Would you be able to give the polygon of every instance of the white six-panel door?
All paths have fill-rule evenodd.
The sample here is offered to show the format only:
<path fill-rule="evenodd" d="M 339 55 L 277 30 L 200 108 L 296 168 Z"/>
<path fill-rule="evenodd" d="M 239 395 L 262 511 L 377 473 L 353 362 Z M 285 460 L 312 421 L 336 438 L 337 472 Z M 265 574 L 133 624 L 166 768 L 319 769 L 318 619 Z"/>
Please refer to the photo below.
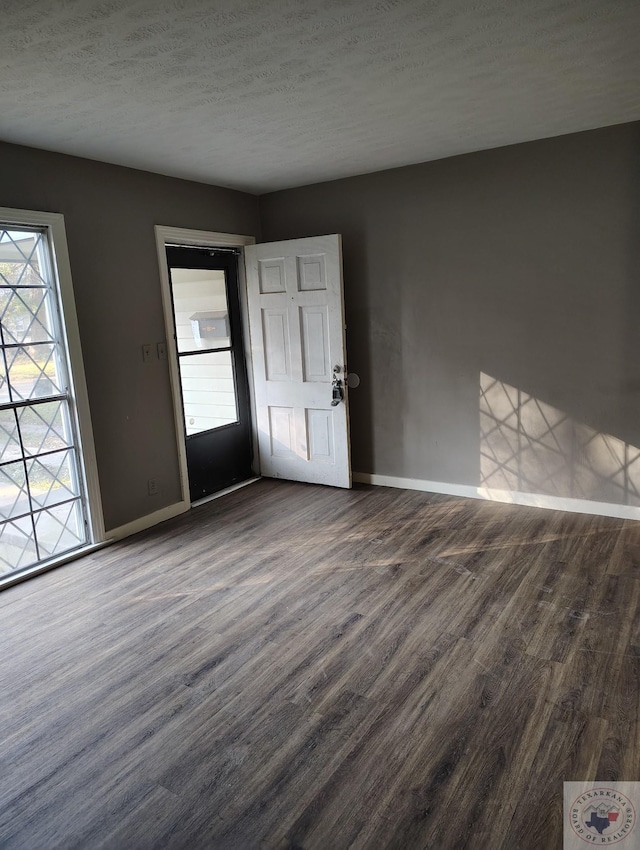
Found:
<path fill-rule="evenodd" d="M 342 271 L 341 236 L 332 235 L 249 246 L 245 248 L 247 291 L 261 475 L 343 487 L 351 487 L 347 388 L 345 378 L 345 334 Z M 344 398 L 332 407 L 334 376 L 339 382 Z"/>

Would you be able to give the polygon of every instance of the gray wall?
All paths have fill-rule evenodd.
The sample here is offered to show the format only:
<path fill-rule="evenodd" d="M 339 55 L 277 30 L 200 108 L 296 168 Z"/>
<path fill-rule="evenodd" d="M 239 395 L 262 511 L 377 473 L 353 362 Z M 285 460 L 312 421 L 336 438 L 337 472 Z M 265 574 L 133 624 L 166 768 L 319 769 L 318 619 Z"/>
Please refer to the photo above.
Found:
<path fill-rule="evenodd" d="M 267 195 L 259 200 L 264 240 L 334 232 L 343 233 L 349 367 L 360 374 L 363 384 L 351 393 L 353 467 L 358 471 L 452 483 L 537 492 L 640 505 L 640 293 L 639 267 L 640 237 L 640 124 L 629 124 Z M 46 152 L 0 144 L 0 206 L 60 212 L 65 215 L 107 528 L 113 528 L 179 500 L 180 493 L 168 370 L 164 362 L 142 363 L 140 344 L 165 339 L 153 224 L 260 235 L 258 202 L 254 196 Z M 147 496 L 147 478 L 159 478 L 160 495 Z"/>
<path fill-rule="evenodd" d="M 154 229 L 155 224 L 259 236 L 258 202 L 255 196 L 91 161 L 0 143 L 0 206 L 64 213 L 95 439 L 106 526 L 108 530 L 180 500 L 179 474 L 167 361 L 154 360 L 147 365 L 142 362 L 141 344 L 165 339 Z M 147 494 L 147 479 L 158 477 L 160 492 L 155 497 Z"/>
<path fill-rule="evenodd" d="M 259 200 L 265 241 L 334 232 L 343 233 L 349 368 L 361 375 L 362 385 L 351 393 L 353 465 L 356 471 L 640 505 L 640 460 L 635 462 L 640 444 L 640 124 L 636 123 L 499 149 L 267 195 Z"/>

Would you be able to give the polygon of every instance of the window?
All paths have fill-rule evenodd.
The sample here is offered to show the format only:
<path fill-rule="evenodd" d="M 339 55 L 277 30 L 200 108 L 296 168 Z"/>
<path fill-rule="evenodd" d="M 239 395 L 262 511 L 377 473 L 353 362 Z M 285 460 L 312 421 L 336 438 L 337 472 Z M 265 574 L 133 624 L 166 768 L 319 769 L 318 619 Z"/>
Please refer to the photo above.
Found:
<path fill-rule="evenodd" d="M 238 416 L 226 276 L 225 270 L 181 268 L 172 264 L 170 273 L 176 335 L 176 344 L 179 361 L 186 436 L 190 436 L 238 421 Z M 172 256 L 179 253 L 179 249 L 173 251 Z"/>
<path fill-rule="evenodd" d="M 62 556 L 96 540 L 98 518 L 90 511 L 77 408 L 58 272 L 54 262 L 53 221 L 39 226 L 0 219 L 0 581 L 44 564 L 53 563 Z M 62 225 L 61 217 L 30 213 L 27 218 L 55 219 L 59 229 Z"/>

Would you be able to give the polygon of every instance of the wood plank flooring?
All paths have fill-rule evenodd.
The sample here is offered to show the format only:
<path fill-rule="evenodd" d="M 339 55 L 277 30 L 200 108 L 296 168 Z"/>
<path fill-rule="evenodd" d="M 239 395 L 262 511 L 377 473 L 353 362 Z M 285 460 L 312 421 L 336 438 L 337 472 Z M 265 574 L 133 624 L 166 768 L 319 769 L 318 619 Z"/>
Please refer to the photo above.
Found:
<path fill-rule="evenodd" d="M 360 485 L 350 492 L 265 479 L 144 533 L 1 593 L 0 848 L 63 848 L 297 848 L 329 850 L 344 848 L 465 848 L 553 850 L 562 846 L 562 780 L 640 780 L 640 524 Z"/>

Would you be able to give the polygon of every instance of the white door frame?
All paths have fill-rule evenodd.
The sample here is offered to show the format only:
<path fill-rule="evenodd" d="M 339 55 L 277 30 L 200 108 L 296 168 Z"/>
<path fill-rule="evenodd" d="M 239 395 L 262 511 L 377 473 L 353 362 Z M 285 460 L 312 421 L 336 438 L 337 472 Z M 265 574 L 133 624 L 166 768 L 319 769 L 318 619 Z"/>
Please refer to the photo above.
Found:
<path fill-rule="evenodd" d="M 181 504 L 185 511 L 190 507 L 189 485 L 184 428 L 181 388 L 176 345 L 174 334 L 174 321 L 168 264 L 166 254 L 166 244 L 172 244 L 215 248 L 232 247 L 241 249 L 245 246 L 255 244 L 256 240 L 253 236 L 194 230 L 160 225 L 155 225 L 155 233 L 160 275 L 168 360 L 173 403 L 177 449 L 180 470 L 181 492 Z M 243 259 L 238 264 L 238 284 L 243 332 L 243 341 L 245 358 L 248 375 L 252 427 L 253 465 L 254 472 L 259 475 L 256 424 L 256 413 L 253 382 L 244 263 Z"/>

